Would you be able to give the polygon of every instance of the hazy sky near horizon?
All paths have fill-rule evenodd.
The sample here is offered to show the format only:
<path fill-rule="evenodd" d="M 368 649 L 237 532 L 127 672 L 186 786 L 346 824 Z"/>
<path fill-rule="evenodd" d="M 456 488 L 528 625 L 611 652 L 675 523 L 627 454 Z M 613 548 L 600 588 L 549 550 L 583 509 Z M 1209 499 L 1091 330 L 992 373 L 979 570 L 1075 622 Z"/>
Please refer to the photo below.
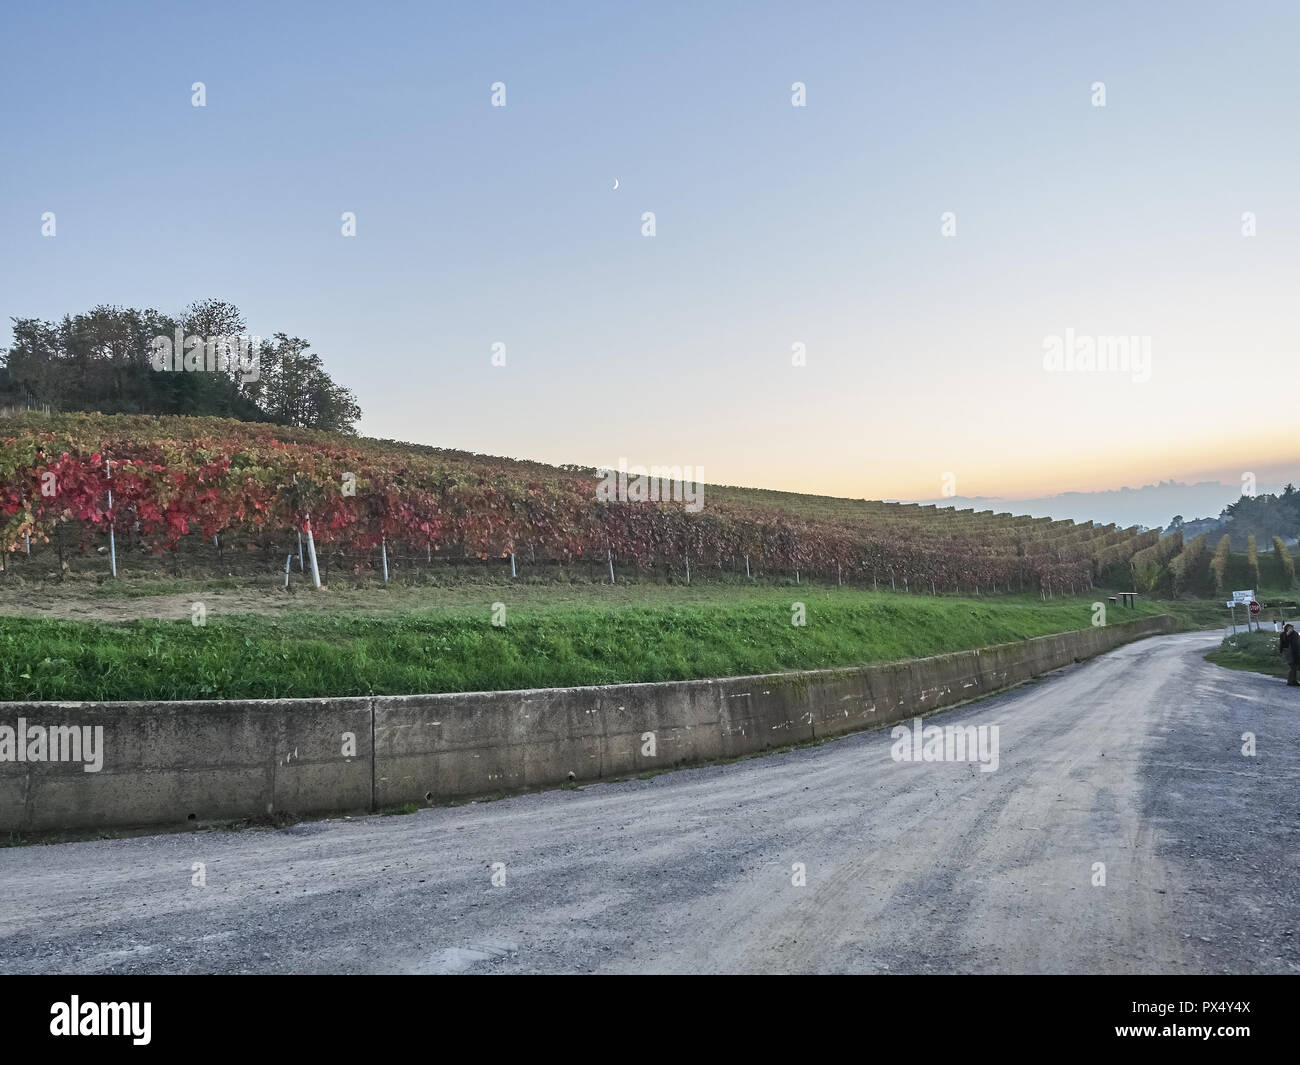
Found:
<path fill-rule="evenodd" d="M 1300 7 L 1294 3 L 882 4 L 653 3 L 528 5 L 148 3 L 11 5 L 1 31 L 0 348 L 10 342 L 9 317 L 57 318 L 104 302 L 174 312 L 207 296 L 238 304 L 254 332 L 306 336 L 335 378 L 358 394 L 364 434 L 555 462 L 702 465 L 706 481 L 880 498 L 937 498 L 949 473 L 957 494 L 1012 497 L 1205 479 L 1295 480 L 1300 258 Z M 1149 336 L 1150 374 L 1045 371 L 1045 337 Z M 342 212 L 356 212 L 356 237 L 340 236 Z M 40 235 L 44 211 L 56 212 L 57 236 Z M 206 107 L 190 106 L 194 81 L 206 84 Z M 793 82 L 806 84 L 806 107 L 791 106 Z M 492 107 L 492 83 L 506 84 L 506 107 Z M 941 235 L 943 212 L 956 213 L 956 235 Z M 1093 106 L 1093 82 L 1105 83 L 1106 107 Z M 1255 214 L 1257 236 L 1242 236 L 1244 212 Z M 506 366 L 491 365 L 493 343 L 505 344 Z M 641 235 L 645 211 L 655 212 L 655 236 Z M 806 366 L 791 365 L 794 344 L 806 345 Z"/>

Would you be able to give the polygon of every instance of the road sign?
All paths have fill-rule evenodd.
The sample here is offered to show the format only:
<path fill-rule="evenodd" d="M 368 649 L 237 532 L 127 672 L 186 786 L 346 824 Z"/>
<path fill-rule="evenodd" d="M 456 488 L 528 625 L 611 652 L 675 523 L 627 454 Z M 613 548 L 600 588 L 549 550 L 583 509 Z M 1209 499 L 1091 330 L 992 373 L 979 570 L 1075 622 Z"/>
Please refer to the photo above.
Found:
<path fill-rule="evenodd" d="M 1232 592 L 1234 602 L 1241 603 L 1248 603 L 1254 600 L 1254 590 L 1241 590 Z"/>
<path fill-rule="evenodd" d="M 1251 600 L 1249 604 L 1249 611 L 1252 616 L 1256 616 L 1260 613 L 1261 609 L 1260 605 L 1257 601 Z"/>

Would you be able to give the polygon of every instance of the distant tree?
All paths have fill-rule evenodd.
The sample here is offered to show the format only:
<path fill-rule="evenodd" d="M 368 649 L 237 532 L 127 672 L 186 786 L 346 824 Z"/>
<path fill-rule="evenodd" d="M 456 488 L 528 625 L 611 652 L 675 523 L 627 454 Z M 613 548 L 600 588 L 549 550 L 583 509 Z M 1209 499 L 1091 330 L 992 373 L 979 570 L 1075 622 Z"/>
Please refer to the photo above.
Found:
<path fill-rule="evenodd" d="M 0 354 L 0 404 L 48 405 L 57 410 L 92 410 L 110 413 L 217 415 L 252 421 L 269 421 L 352 434 L 361 413 L 353 393 L 332 381 L 317 354 L 306 354 L 309 342 L 279 334 L 261 351 L 262 373 L 254 382 L 234 364 L 223 372 L 158 372 L 152 365 L 154 339 L 164 337 L 171 341 L 179 328 L 183 337 L 246 336 L 246 319 L 235 305 L 209 298 L 192 303 L 176 318 L 154 310 L 100 306 L 54 323 L 33 318 L 13 318 L 13 343 Z"/>
<path fill-rule="evenodd" d="M 1296 528 L 1300 528 L 1300 493 L 1293 484 L 1288 483 L 1279 498 L 1279 502 L 1284 511 L 1291 517 Z"/>
<path fill-rule="evenodd" d="M 1284 495 L 1264 494 L 1257 496 L 1243 496 L 1225 508 L 1225 516 L 1230 522 L 1229 530 L 1235 546 L 1243 549 L 1250 534 L 1264 539 L 1280 535 L 1285 539 L 1293 538 L 1300 530 L 1300 499 L 1300 494 L 1293 494 L 1292 498 Z"/>
<path fill-rule="evenodd" d="M 181 322 L 185 336 L 200 336 L 205 338 L 246 336 L 247 327 L 243 314 L 233 305 L 221 300 L 207 299 L 191 303 L 181 314 Z M 253 403 L 247 386 L 241 386 L 242 375 L 237 365 L 230 365 L 223 371 L 218 368 L 219 377 L 214 379 L 220 399 L 224 401 L 226 410 L 213 412 L 233 416 L 242 402 Z"/>
<path fill-rule="evenodd" d="M 13 318 L 13 343 L 0 357 L 7 370 L 11 390 L 30 402 L 66 409 L 93 409 L 110 413 L 133 412 L 180 413 L 203 389 L 204 381 L 190 380 L 183 389 L 160 389 L 150 366 L 151 343 L 157 335 L 171 335 L 176 323 L 157 311 L 98 306 L 83 314 L 64 317 L 59 323 Z"/>
<path fill-rule="evenodd" d="M 247 328 L 243 314 L 237 307 L 224 301 L 213 299 L 206 299 L 192 302 L 182 313 L 181 320 L 187 334 L 208 336 L 217 335 L 232 335 L 243 334 Z"/>
<path fill-rule="evenodd" d="M 336 384 L 325 372 L 319 356 L 306 350 L 311 346 L 307 340 L 276 333 L 271 344 L 262 348 L 259 380 L 252 385 L 253 397 L 272 420 L 280 424 L 315 428 L 352 435 L 356 432 L 355 423 L 362 415 L 353 392 Z"/>

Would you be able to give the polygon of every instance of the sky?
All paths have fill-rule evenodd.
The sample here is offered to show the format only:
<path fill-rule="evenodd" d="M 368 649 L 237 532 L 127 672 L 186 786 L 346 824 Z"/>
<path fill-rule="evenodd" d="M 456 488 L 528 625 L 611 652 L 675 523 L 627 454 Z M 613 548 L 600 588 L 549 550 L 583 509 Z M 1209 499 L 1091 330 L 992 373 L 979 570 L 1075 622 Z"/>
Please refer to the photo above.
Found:
<path fill-rule="evenodd" d="M 335 379 L 357 393 L 363 434 L 551 462 L 692 465 L 706 481 L 870 498 L 1037 497 L 1177 481 L 1296 480 L 1300 191 L 1300 6 L 1282 3 L 653 3 L 639 4 L 11 4 L 0 29 L 0 348 L 14 316 L 54 319 L 104 303 L 176 312 L 197 298 L 237 303 L 254 333 L 307 337 Z M 1047 369 L 1053 338 L 1132 337 L 1136 361 L 1117 370 Z M 356 236 L 342 236 L 342 213 L 355 212 Z M 55 212 L 56 234 L 42 236 L 42 213 Z M 192 83 L 204 82 L 205 107 L 192 106 Z"/>

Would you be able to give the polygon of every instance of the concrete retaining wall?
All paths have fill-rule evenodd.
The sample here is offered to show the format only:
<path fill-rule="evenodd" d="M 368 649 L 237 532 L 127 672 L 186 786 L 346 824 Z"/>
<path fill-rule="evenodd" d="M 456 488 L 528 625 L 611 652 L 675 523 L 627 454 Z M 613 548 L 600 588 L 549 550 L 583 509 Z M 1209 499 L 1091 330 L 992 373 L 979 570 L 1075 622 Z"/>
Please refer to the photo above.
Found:
<path fill-rule="evenodd" d="M 81 760 L 0 761 L 0 831 L 38 831 L 124 827 L 261 816 L 286 811 L 313 813 L 370 809 L 372 801 L 372 699 L 349 699 L 180 702 L 0 703 L 0 729 L 22 729 L 29 745 L 58 727 L 79 726 L 84 741 Z M 102 768 L 88 772 L 86 755 L 96 728 L 102 728 Z"/>
<path fill-rule="evenodd" d="M 272 815 L 365 811 L 407 803 L 435 802 L 552 786 L 569 778 L 590 781 L 690 763 L 724 759 L 884 725 L 981 697 L 1141 637 L 1173 631 L 1173 618 L 1164 616 L 894 664 L 716 680 L 483 693 L 367 698 L 133 703 L 0 703 L 0 759 L 9 728 L 16 748 L 21 721 L 26 750 L 52 752 L 35 738 L 74 725 L 88 742 L 102 725 L 102 768 L 88 773 L 89 749 L 77 752 L 63 732 L 59 752 L 81 760 L 0 761 L 0 832 L 37 832 L 160 825 Z M 642 753 L 652 732 L 655 754 Z"/>

